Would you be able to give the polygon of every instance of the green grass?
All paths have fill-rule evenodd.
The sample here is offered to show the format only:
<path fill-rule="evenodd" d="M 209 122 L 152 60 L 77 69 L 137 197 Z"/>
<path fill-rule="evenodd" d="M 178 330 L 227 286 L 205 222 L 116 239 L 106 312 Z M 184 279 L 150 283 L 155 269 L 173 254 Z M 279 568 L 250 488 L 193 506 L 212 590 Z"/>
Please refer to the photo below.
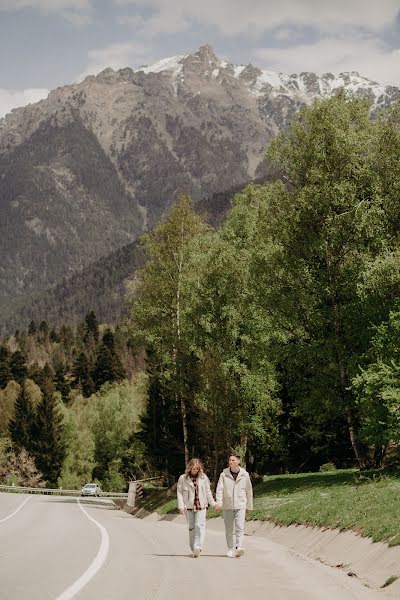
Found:
<path fill-rule="evenodd" d="M 270 520 L 276 523 L 286 525 L 297 523 L 315 526 L 354 530 L 377 541 L 386 541 L 391 545 L 400 544 L 400 474 L 369 471 L 361 473 L 354 470 L 266 477 L 256 488 L 255 509 L 249 517 L 253 519 Z"/>
<path fill-rule="evenodd" d="M 157 512 L 160 514 L 171 514 L 178 512 L 177 506 L 176 493 L 169 496 L 166 487 L 144 487 L 143 499 L 136 504 L 139 506 L 150 512 Z"/>
<path fill-rule="evenodd" d="M 400 544 L 400 474 L 380 471 L 359 472 L 355 470 L 340 470 L 331 472 L 268 476 L 255 486 L 254 511 L 248 514 L 247 519 L 269 520 L 282 525 L 298 524 L 353 530 L 376 541 L 386 541 L 391 545 Z M 165 490 L 159 488 L 145 493 L 143 507 L 164 514 L 177 512 L 177 504 L 174 496 L 166 497 Z M 209 517 L 218 516 L 211 508 L 208 513 Z"/>

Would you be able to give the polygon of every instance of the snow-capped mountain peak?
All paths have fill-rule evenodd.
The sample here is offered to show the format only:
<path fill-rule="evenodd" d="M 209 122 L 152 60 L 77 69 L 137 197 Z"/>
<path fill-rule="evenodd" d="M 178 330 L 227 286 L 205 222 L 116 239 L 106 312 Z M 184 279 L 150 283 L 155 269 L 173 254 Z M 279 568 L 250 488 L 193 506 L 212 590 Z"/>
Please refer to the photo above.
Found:
<path fill-rule="evenodd" d="M 234 79 L 245 86 L 251 94 L 261 99 L 266 96 L 274 98 L 286 96 L 296 102 L 309 104 L 316 98 L 323 99 L 337 93 L 339 89 L 343 88 L 352 95 L 371 98 L 374 107 L 378 108 L 388 103 L 388 88 L 359 74 L 357 71 L 345 72 L 337 74 L 325 73 L 320 76 L 311 72 L 302 72 L 298 74 L 286 74 L 258 68 L 252 65 L 235 64 L 219 59 L 208 44 L 191 54 L 183 54 L 163 59 L 151 65 L 138 68 L 134 72 L 153 73 L 169 72 L 173 81 L 175 94 L 178 93 L 179 84 L 184 82 L 185 76 L 195 72 L 207 79 L 214 79 L 226 85 L 230 78 Z"/>

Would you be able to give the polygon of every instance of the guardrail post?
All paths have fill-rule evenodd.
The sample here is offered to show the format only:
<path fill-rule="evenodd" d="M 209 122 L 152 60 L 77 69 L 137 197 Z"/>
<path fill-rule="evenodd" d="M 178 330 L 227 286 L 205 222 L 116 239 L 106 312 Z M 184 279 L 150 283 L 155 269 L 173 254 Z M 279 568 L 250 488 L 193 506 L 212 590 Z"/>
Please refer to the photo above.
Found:
<path fill-rule="evenodd" d="M 129 484 L 128 495 L 127 504 L 130 508 L 134 508 L 135 506 L 137 483 L 136 481 L 130 481 Z"/>

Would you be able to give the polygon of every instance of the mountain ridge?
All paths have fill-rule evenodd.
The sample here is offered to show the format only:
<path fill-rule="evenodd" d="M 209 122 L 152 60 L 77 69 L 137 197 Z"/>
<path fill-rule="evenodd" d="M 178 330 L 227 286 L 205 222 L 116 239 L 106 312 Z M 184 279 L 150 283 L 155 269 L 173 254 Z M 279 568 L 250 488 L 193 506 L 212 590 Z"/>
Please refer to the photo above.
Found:
<path fill-rule="evenodd" d="M 52 90 L 46 100 L 14 110 L 0 121 L 0 249 L 3 260 L 0 269 L 0 310 L 5 316 L 14 305 L 22 306 L 44 290 L 53 288 L 111 254 L 132 243 L 145 231 L 159 223 L 180 193 L 190 193 L 195 202 L 242 187 L 251 180 L 268 176 L 268 167 L 264 159 L 264 147 L 304 104 L 337 92 L 342 86 L 354 95 L 369 98 L 373 110 L 377 111 L 400 99 L 400 89 L 371 82 L 353 72 L 337 76 L 328 73 L 319 78 L 314 74 L 284 75 L 262 70 L 252 65 L 235 65 L 217 57 L 210 46 L 202 46 L 197 52 L 161 60 L 152 65 L 133 70 L 128 67 L 115 71 L 109 68 L 80 82 Z"/>

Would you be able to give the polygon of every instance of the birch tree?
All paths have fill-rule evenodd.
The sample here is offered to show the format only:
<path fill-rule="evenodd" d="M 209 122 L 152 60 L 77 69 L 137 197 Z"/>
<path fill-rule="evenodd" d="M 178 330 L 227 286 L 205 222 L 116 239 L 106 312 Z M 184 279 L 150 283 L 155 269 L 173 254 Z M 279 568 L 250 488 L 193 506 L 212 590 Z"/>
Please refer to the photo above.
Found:
<path fill-rule="evenodd" d="M 152 355 L 153 365 L 163 386 L 162 402 L 174 402 L 181 425 L 183 453 L 185 462 L 189 461 L 189 439 L 188 414 L 192 401 L 192 385 L 190 369 L 188 374 L 188 365 L 190 361 L 190 340 L 188 319 L 189 287 L 195 285 L 196 278 L 193 272 L 193 263 L 191 259 L 191 244 L 195 238 L 205 233 L 207 227 L 190 206 L 190 196 L 181 195 L 165 221 L 152 232 L 144 236 L 143 240 L 147 261 L 145 267 L 138 273 L 132 305 L 131 331 L 136 339 L 142 340 Z M 169 392 L 173 398 L 168 398 Z"/>

